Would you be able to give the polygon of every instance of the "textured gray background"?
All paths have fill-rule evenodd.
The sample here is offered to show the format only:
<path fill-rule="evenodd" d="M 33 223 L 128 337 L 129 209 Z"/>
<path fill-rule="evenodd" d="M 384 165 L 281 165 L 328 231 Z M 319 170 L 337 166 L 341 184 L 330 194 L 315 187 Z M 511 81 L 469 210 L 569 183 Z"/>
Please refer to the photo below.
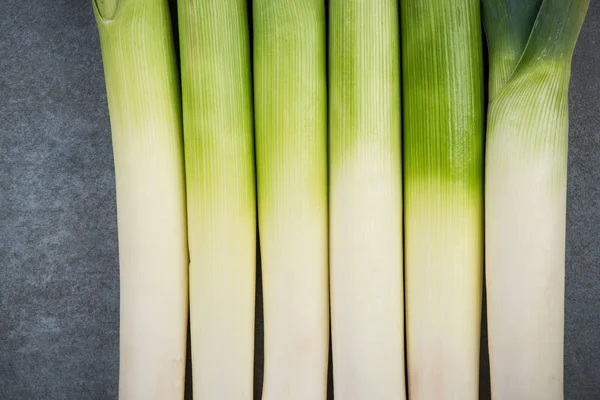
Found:
<path fill-rule="evenodd" d="M 112 152 L 100 51 L 90 0 L 0 0 L 0 400 L 22 400 L 116 399 L 118 383 L 118 268 L 115 191 Z M 591 8 L 575 53 L 571 90 L 570 154 L 569 165 L 565 339 L 565 391 L 567 400 L 600 399 L 600 182 L 600 3 L 594 2 Z M 487 398 L 486 356 L 484 351 L 482 365 L 482 398 Z M 261 380 L 259 333 L 257 365 L 257 390 Z"/>

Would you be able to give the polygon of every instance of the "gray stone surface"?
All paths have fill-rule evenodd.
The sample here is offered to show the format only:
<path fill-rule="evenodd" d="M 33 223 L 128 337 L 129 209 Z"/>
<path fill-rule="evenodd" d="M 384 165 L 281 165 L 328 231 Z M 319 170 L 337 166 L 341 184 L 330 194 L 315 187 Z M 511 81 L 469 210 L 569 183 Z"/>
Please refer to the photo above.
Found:
<path fill-rule="evenodd" d="M 98 39 L 89 1 L 62 0 L 49 2 L 0 0 L 0 399 L 116 399 L 118 362 L 118 282 L 115 189 L 105 91 Z"/>
<path fill-rule="evenodd" d="M 568 185 L 566 276 L 565 323 L 565 399 L 600 399 L 600 2 L 593 0 L 574 55 L 570 96 L 569 178 Z"/>
<path fill-rule="evenodd" d="M 98 38 L 89 0 L 0 0 L 0 400 L 45 400 L 116 399 L 118 383 L 118 263 L 114 174 L 108 115 Z M 566 400 L 600 399 L 600 148 L 600 3 L 593 2 L 574 57 L 571 91 L 570 153 L 569 164 L 565 338 L 565 388 Z M 260 362 L 262 345 L 258 333 L 257 390 L 262 380 Z M 482 398 L 488 398 L 487 380 L 483 370 Z"/>

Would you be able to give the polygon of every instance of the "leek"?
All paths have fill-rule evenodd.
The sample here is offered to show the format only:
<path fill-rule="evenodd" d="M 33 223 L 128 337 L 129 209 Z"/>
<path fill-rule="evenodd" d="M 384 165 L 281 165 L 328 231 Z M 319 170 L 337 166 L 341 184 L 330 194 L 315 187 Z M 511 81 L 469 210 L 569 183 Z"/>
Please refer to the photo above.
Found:
<path fill-rule="evenodd" d="M 330 103 L 330 221 L 331 301 L 334 389 L 336 397 L 344 399 L 405 399 L 404 362 L 404 317 L 402 257 L 402 185 L 400 128 L 400 60 L 399 13 L 397 1 L 332 0 L 329 5 Z"/>
<path fill-rule="evenodd" d="M 564 280 L 568 120 L 568 93 L 572 55 L 590 0 L 543 0 L 526 46 L 500 47 L 515 29 L 509 24 L 502 24 L 497 12 L 498 3 L 512 7 L 516 0 L 484 0 L 484 15 L 492 63 L 505 52 L 522 53 L 512 64 L 510 76 L 494 93 L 489 107 L 486 156 L 486 270 L 488 326 L 492 397 L 498 399 L 563 399 L 563 383 Z"/>
<path fill-rule="evenodd" d="M 483 257 L 483 196 L 484 110 L 481 21 L 479 0 L 405 0 L 401 3 L 401 22 L 403 67 L 405 272 L 406 288 L 408 388 L 410 400 L 431 399 L 478 399 L 478 385 Z"/>
<path fill-rule="evenodd" d="M 533 25 L 540 7 L 542 0 L 486 0 L 481 3 L 489 55 L 489 99 L 493 99 L 500 90 L 506 83 L 512 74 L 526 46 Z"/>
<path fill-rule="evenodd" d="M 328 288 L 327 103 L 326 83 L 325 8 L 322 0 L 253 0 L 256 150 L 259 230 L 262 268 L 264 317 L 264 371 L 263 400 L 325 399 L 327 386 L 328 347 L 329 343 Z"/>
<path fill-rule="evenodd" d="M 254 310 L 256 253 L 256 216 L 250 48 L 246 4 L 244 0 L 178 0 L 178 7 L 181 54 L 184 136 L 188 210 L 188 223 L 190 258 L 190 315 L 193 383 L 194 399 L 251 399 L 253 395 Z"/>
<path fill-rule="evenodd" d="M 119 399 L 183 399 L 184 388 L 188 308 L 187 303 L 187 272 L 188 262 L 183 158 L 179 82 L 167 0 L 96 0 L 93 4 L 100 37 L 113 142 L 117 196 L 120 272 L 120 366 Z"/>

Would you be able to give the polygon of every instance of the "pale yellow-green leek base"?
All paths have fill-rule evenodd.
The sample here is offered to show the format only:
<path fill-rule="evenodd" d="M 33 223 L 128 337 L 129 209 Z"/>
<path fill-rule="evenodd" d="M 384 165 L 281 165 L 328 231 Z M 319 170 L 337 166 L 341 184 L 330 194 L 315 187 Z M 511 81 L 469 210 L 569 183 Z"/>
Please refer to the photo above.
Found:
<path fill-rule="evenodd" d="M 492 384 L 494 398 L 509 399 L 559 400 L 563 398 L 563 357 L 564 285 L 566 182 L 558 186 L 545 184 L 551 180 L 553 161 L 548 157 L 542 157 L 535 160 L 514 160 L 506 163 L 496 159 L 492 160 L 487 177 L 495 183 L 487 191 L 488 216 L 487 220 L 486 275 L 488 298 L 489 352 L 493 367 Z M 511 146 L 517 147 L 519 142 L 513 142 Z"/>
<path fill-rule="evenodd" d="M 174 177 L 182 175 L 179 163 L 167 161 L 173 158 L 168 149 L 170 144 L 156 135 L 157 141 L 144 140 L 140 137 L 124 140 L 114 139 L 116 153 L 118 222 L 119 233 L 120 283 L 120 364 L 119 398 L 126 400 L 162 399 L 166 400 L 183 398 L 185 376 L 187 321 L 187 247 L 185 241 L 185 216 L 182 200 L 182 191 Z M 144 149 L 153 148 L 152 152 L 140 152 Z"/>
<path fill-rule="evenodd" d="M 471 196 L 464 194 L 470 192 L 461 187 L 412 184 L 406 195 L 415 201 L 410 206 L 410 213 L 405 214 L 405 226 L 408 233 L 405 237 L 406 283 L 406 303 L 411 305 L 407 310 L 408 378 L 410 398 L 419 400 L 436 399 L 478 399 L 478 389 L 483 249 L 481 200 L 476 192 Z"/>
<path fill-rule="evenodd" d="M 361 155 L 351 154 L 348 160 L 340 160 L 344 172 L 333 173 L 330 185 L 332 193 L 330 227 L 332 326 L 335 393 L 340 399 L 367 399 L 396 400 L 405 398 L 404 359 L 404 322 L 403 295 L 401 186 L 399 158 L 391 159 L 376 151 L 371 152 L 362 148 Z"/>

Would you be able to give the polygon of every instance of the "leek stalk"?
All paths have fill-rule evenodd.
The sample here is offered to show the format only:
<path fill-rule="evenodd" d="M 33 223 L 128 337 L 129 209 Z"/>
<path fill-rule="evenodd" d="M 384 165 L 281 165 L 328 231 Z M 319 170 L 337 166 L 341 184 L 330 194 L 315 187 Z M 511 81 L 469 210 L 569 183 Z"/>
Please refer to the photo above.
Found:
<path fill-rule="evenodd" d="M 253 389 L 255 278 L 256 262 L 256 215 L 251 67 L 249 35 L 246 4 L 245 0 L 178 0 L 178 6 L 181 53 L 183 111 L 190 260 L 190 314 L 193 386 L 194 397 L 201 399 L 252 399 Z"/>
<path fill-rule="evenodd" d="M 253 5 L 256 148 L 259 229 L 263 286 L 264 322 L 264 371 L 263 400 L 317 400 L 326 398 L 329 333 L 328 270 L 327 102 L 326 69 L 325 7 L 322 0 L 254 0 Z"/>
<path fill-rule="evenodd" d="M 398 1 L 394 0 L 373 1 L 351 0 L 332 0 L 329 5 L 330 93 L 329 98 L 330 132 L 330 236 L 331 300 L 334 390 L 336 397 L 344 399 L 405 399 L 404 363 L 404 317 L 402 253 L 402 191 L 400 106 L 400 42 Z"/>
<path fill-rule="evenodd" d="M 183 154 L 179 82 L 167 0 L 94 0 L 94 10 L 100 37 L 113 142 L 117 198 L 120 272 L 120 363 L 119 398 L 124 400 L 183 399 L 184 389 L 188 308 L 187 273 L 188 263 Z"/>
<path fill-rule="evenodd" d="M 483 191 L 484 115 L 482 45 L 479 0 L 403 0 L 401 6 L 402 53 L 403 58 L 404 180 L 405 261 L 408 389 L 411 400 L 432 399 L 478 399 L 479 353 L 483 260 Z"/>
<path fill-rule="evenodd" d="M 566 201 L 568 126 L 568 93 L 572 55 L 590 0 L 543 0 L 532 29 L 530 20 L 505 22 L 502 6 L 515 8 L 516 0 L 484 0 L 484 17 L 493 69 L 495 60 L 506 58 L 505 53 L 520 54 L 512 58 L 511 71 L 498 80 L 489 106 L 486 157 L 486 271 L 488 326 L 492 397 L 496 399 L 563 399 L 563 356 Z M 525 32 L 529 28 L 528 42 L 507 40 L 518 30 Z"/>

